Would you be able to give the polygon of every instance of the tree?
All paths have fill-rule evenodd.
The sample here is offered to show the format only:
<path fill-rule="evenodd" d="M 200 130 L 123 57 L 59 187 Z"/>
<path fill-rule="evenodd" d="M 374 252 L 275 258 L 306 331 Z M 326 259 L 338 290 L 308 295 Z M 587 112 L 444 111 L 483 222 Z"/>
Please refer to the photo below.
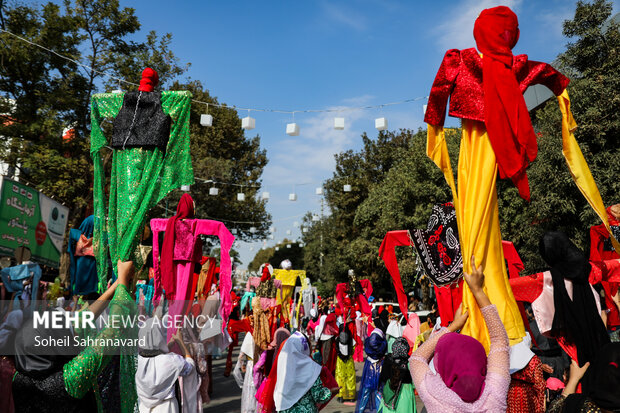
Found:
<path fill-rule="evenodd" d="M 451 200 L 449 189 L 440 171 L 425 155 L 426 133 L 422 131 L 401 130 L 397 132 L 380 133 L 375 142 L 363 134 L 364 148 L 358 153 L 351 151 L 336 155 L 336 171 L 333 178 L 326 183 L 326 198 L 331 214 L 318 223 L 313 222 L 309 214 L 304 220 L 304 225 L 309 226 L 309 231 L 304 234 L 306 269 L 310 275 L 319 274 L 320 281 L 319 288 L 323 294 L 332 295 L 337 283 L 346 281 L 348 269 L 354 269 L 360 278 L 370 278 L 379 296 L 394 295 L 391 279 L 378 255 L 379 246 L 386 233 L 391 230 L 422 228 L 426 227 L 432 204 Z M 413 288 L 413 277 L 416 272 L 415 260 L 409 248 L 399 252 L 401 271 L 406 290 Z M 456 153 L 460 134 L 458 130 L 446 130 L 450 151 Z M 352 192 L 342 192 L 342 185 L 347 182 L 353 185 Z"/>
<path fill-rule="evenodd" d="M 120 8 L 118 0 L 76 0 L 64 2 L 63 11 L 59 5 L 50 2 L 38 8 L 16 3 L 9 5 L 0 2 L 0 23 L 4 29 L 45 47 L 55 53 L 47 52 L 7 34 L 0 34 L 0 113 L 4 113 L 2 134 L 7 143 L 0 148 L 0 155 L 9 165 L 21 168 L 20 178 L 60 201 L 64 201 L 71 209 L 70 225 L 75 225 L 88 213 L 92 198 L 92 164 L 89 153 L 89 104 L 91 95 L 104 89 L 109 79 L 103 77 L 103 71 L 138 82 L 141 68 L 150 66 L 157 70 L 164 84 L 185 71 L 169 48 L 170 34 L 159 38 L 154 32 L 150 32 L 145 43 L 129 41 L 128 37 L 139 30 L 140 24 L 133 8 Z M 76 64 L 83 60 L 92 70 Z M 57 54 L 70 57 L 74 62 L 61 58 Z"/>
<path fill-rule="evenodd" d="M 196 202 L 197 216 L 224 221 L 229 226 L 237 229 L 236 238 L 244 240 L 265 239 L 272 218 L 266 211 L 266 201 L 259 199 L 258 195 L 261 187 L 261 176 L 268 161 L 265 150 L 260 148 L 260 137 L 246 138 L 239 116 L 234 109 L 209 106 L 208 111 L 213 117 L 213 127 L 204 127 L 200 125 L 200 116 L 207 111 L 206 105 L 193 103 L 190 118 L 191 153 L 195 179 L 191 194 Z M 191 92 L 195 100 L 218 105 L 217 99 L 210 96 L 198 80 L 186 83 L 174 82 L 171 88 L 175 90 L 187 90 Z M 209 189 L 212 185 L 219 189 L 219 196 L 209 196 Z M 180 190 L 170 196 L 170 205 L 176 205 Z M 237 201 L 237 192 L 245 193 L 245 202 Z M 217 184 L 221 182 L 234 184 Z"/>
<path fill-rule="evenodd" d="M 279 268 L 281 262 L 286 259 L 289 259 L 293 265 L 293 269 L 300 269 L 304 268 L 303 251 L 298 242 L 292 241 L 285 238 L 283 241 L 272 247 L 259 250 L 248 266 L 248 271 L 253 272 L 257 272 L 262 264 L 269 263 L 275 268 Z"/>
<path fill-rule="evenodd" d="M 572 40 L 565 51 L 558 56 L 557 68 L 572 79 L 568 87 L 573 115 L 578 125 L 575 135 L 600 191 L 605 205 L 619 202 L 620 186 L 620 113 L 617 109 L 620 103 L 620 33 L 618 24 L 609 19 L 613 10 L 611 3 L 603 0 L 597 0 L 591 3 L 578 2 L 573 20 L 564 21 L 563 34 Z M 544 265 L 538 250 L 539 241 L 543 233 L 549 230 L 563 230 L 581 249 L 588 250 L 588 228 L 601 222 L 574 183 L 561 153 L 561 117 L 556 100 L 552 99 L 533 116 L 533 123 L 540 136 L 538 158 L 527 171 L 532 192 L 532 202 L 528 204 L 519 198 L 514 188 L 506 183 L 500 183 L 500 218 L 504 238 L 514 242 L 524 260 L 528 272 L 532 272 Z"/>

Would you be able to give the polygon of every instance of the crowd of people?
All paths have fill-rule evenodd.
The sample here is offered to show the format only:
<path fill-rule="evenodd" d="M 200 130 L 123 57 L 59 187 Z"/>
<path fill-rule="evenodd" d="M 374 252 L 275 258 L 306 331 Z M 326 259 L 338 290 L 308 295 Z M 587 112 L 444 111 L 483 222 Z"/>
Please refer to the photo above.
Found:
<path fill-rule="evenodd" d="M 407 320 L 390 305 L 366 306 L 374 299 L 354 276 L 344 285 L 344 294 L 326 298 L 314 297 L 308 312 L 300 302 L 301 292 L 286 302 L 262 309 L 261 299 L 273 305 L 272 298 L 262 296 L 276 280 L 270 267 L 265 265 L 259 286 L 232 290 L 233 310 L 227 324 L 208 325 L 210 320 L 221 320 L 217 312 L 222 306 L 216 282 L 200 306 L 197 294 L 187 311 L 192 321 L 206 315 L 205 322 L 184 326 L 170 336 L 164 321 L 171 305 L 164 300 L 154 304 L 134 285 L 135 270 L 133 262 L 118 262 L 118 279 L 96 300 L 86 304 L 83 310 L 93 312 L 95 319 L 131 313 L 145 320 L 136 331 L 138 341 L 136 367 L 129 378 L 123 358 L 132 354 L 109 352 L 101 345 L 90 345 L 73 354 L 60 351 L 45 355 L 36 352 L 30 340 L 38 333 L 59 338 L 62 334 L 85 335 L 79 328 L 42 331 L 26 321 L 25 303 L 14 299 L 0 326 L 0 346 L 3 350 L 1 382 L 3 411 L 132 411 L 135 405 L 140 412 L 199 412 L 213 393 L 212 357 L 228 357 L 225 375 L 232 374 L 241 391 L 240 409 L 243 413 L 316 412 L 334 398 L 358 412 L 473 411 L 506 412 L 617 411 L 620 407 L 620 345 L 617 334 L 618 325 L 610 324 L 620 309 L 620 293 L 610 297 L 615 308 L 606 307 L 597 290 L 586 287 L 596 315 L 579 334 L 594 337 L 601 326 L 604 336 L 594 343 L 575 337 L 567 325 L 542 335 L 537 305 L 528 305 L 525 313 L 529 322 L 526 354 L 510 344 L 496 307 L 485 293 L 483 268 L 472 261 L 473 271 L 463 276 L 481 311 L 491 340 L 488 352 L 477 339 L 458 333 L 468 320 L 469 312 L 458 309 L 450 323 L 442 322 L 435 305 L 421 320 L 416 312 L 408 312 Z M 567 278 L 583 254 L 560 234 L 543 238 L 541 250 L 552 267 L 551 273 Z M 95 337 L 132 337 L 132 329 L 109 325 L 96 330 Z M 620 259 L 606 260 L 609 268 L 593 263 L 592 268 L 619 273 Z M 60 298 L 55 303 L 55 311 L 72 312 L 72 303 Z M 567 281 L 573 296 L 567 307 L 576 302 L 579 293 L 577 281 Z M 355 363 L 364 361 L 360 383 L 356 383 Z M 241 345 L 238 359 L 233 369 L 232 352 L 237 342 Z M 555 303 L 554 324 L 560 311 L 572 311 Z M 519 285 L 515 284 L 515 297 L 520 298 Z M 132 399 L 129 389 L 135 387 L 136 399 Z M 536 280 L 535 276 L 525 276 L 522 280 Z M 583 348 L 594 345 L 587 354 Z M 260 346 L 254 336 L 261 336 Z"/>

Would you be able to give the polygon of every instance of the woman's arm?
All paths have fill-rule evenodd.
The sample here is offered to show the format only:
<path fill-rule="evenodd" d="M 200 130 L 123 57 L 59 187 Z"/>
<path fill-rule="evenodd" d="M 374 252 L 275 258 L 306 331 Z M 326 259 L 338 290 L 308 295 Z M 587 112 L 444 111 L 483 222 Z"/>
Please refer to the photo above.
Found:
<path fill-rule="evenodd" d="M 94 314 L 94 318 L 97 319 L 105 309 L 114 296 L 118 284 L 126 286 L 128 290 L 131 284 L 135 269 L 132 261 L 121 262 L 120 259 L 117 264 L 118 270 L 118 278 L 96 301 L 89 306 L 89 310 Z"/>
<path fill-rule="evenodd" d="M 476 267 L 475 262 L 475 257 L 471 256 L 472 274 L 464 273 L 464 277 L 480 308 L 489 332 L 490 340 L 490 350 L 487 359 L 487 370 L 503 375 L 509 376 L 509 343 L 506 331 L 502 323 L 496 308 L 490 301 L 483 289 L 484 281 L 484 274 L 482 270 L 482 266 Z"/>
<path fill-rule="evenodd" d="M 416 387 L 419 387 L 429 369 L 428 364 L 434 353 L 435 348 L 440 338 L 445 334 L 449 332 L 457 332 L 463 327 L 468 317 L 468 312 L 461 313 L 461 308 L 460 306 L 455 314 L 455 319 L 447 328 L 445 327 L 434 333 L 411 355 L 409 366 L 411 375 Z"/>

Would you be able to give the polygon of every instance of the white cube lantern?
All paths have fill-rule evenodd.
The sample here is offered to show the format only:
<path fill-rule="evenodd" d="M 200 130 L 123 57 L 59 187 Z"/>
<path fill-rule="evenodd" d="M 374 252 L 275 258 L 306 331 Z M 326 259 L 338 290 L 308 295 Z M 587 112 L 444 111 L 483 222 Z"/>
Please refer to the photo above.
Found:
<path fill-rule="evenodd" d="M 312 221 L 316 222 L 320 221 L 320 219 L 319 215 L 313 215 L 312 220 Z"/>
<path fill-rule="evenodd" d="M 323 188 L 321 187 L 317 187 L 315 190 L 315 194 L 318 195 L 323 195 Z"/>
<path fill-rule="evenodd" d="M 280 248 L 279 247 L 275 247 L 275 251 L 279 251 Z"/>
<path fill-rule="evenodd" d="M 287 248 L 291 248 L 291 244 L 287 244 L 286 246 Z"/>
<path fill-rule="evenodd" d="M 245 199 L 245 194 L 243 193 L 237 193 L 237 200 L 240 201 L 244 201 Z"/>
<path fill-rule="evenodd" d="M 238 231 L 236 230 L 238 229 L 235 228 L 231 229 L 231 233 L 234 235 L 236 235 Z"/>
<path fill-rule="evenodd" d="M 292 233 L 292 231 L 291 230 L 287 230 L 286 233 L 287 235 L 291 235 Z"/>
<path fill-rule="evenodd" d="M 304 243 L 299 243 L 299 247 L 304 247 Z"/>
<path fill-rule="evenodd" d="M 253 234 L 257 232 L 257 228 L 255 227 L 250 227 L 249 231 Z"/>
<path fill-rule="evenodd" d="M 302 231 L 304 233 L 306 233 L 310 230 L 307 228 L 303 228 Z"/>
<path fill-rule="evenodd" d="M 289 196 L 289 201 L 297 201 L 297 194 L 295 193 L 290 193 Z"/>
<path fill-rule="evenodd" d="M 181 191 L 188 192 L 190 191 L 190 185 L 182 185 L 181 187 Z"/>
<path fill-rule="evenodd" d="M 212 196 L 217 196 L 219 193 L 219 189 L 216 187 L 213 187 L 209 188 L 209 195 Z"/>
<path fill-rule="evenodd" d="M 213 116 L 209 114 L 201 114 L 200 121 L 201 126 L 205 127 L 209 127 L 212 126 L 213 120 Z"/>
<path fill-rule="evenodd" d="M 388 129 L 388 123 L 387 118 L 383 117 L 375 119 L 375 128 L 380 131 L 383 131 Z"/>
<path fill-rule="evenodd" d="M 299 125 L 296 123 L 288 123 L 286 127 L 286 134 L 290 136 L 299 136 Z"/>
<path fill-rule="evenodd" d="M 335 118 L 334 119 L 334 129 L 339 130 L 344 130 L 345 119 L 341 117 L 337 117 Z"/>
<path fill-rule="evenodd" d="M 352 190 L 352 186 L 348 184 L 345 184 L 343 187 L 343 191 L 346 192 L 351 192 Z"/>
<path fill-rule="evenodd" d="M 262 195 L 261 196 L 263 200 L 269 200 L 270 196 L 270 193 L 268 192 L 262 192 Z"/>
<path fill-rule="evenodd" d="M 255 128 L 255 119 L 249 116 L 242 118 L 242 128 L 247 130 L 251 130 Z"/>

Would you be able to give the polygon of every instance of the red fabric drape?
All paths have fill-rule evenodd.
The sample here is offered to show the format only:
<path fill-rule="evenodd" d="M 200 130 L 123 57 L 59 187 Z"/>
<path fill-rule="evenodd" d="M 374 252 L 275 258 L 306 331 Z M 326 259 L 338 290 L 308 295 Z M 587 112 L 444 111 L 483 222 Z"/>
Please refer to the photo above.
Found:
<path fill-rule="evenodd" d="M 176 215 L 167 220 L 161 255 L 161 270 L 162 284 L 166 293 L 166 297 L 170 300 L 174 299 L 176 284 L 176 275 L 173 264 L 175 239 L 175 225 L 177 220 L 185 219 L 194 217 L 194 203 L 192 198 L 189 194 L 184 193 L 178 203 Z"/>
<path fill-rule="evenodd" d="M 452 284 L 442 287 L 434 286 L 436 296 L 439 315 L 441 319 L 441 326 L 447 327 L 454 319 L 454 315 L 461 303 L 462 299 L 462 289 L 463 279 L 461 278 L 456 285 Z"/>
<path fill-rule="evenodd" d="M 503 253 L 508 265 L 507 265 L 509 276 L 511 279 L 519 277 L 519 273 L 524 270 L 524 265 L 513 243 L 508 241 L 502 241 Z M 517 301 L 517 305 L 523 321 L 525 328 L 529 332 L 532 342 L 537 346 L 533 333 L 530 327 L 528 318 L 522 301 Z"/>
<path fill-rule="evenodd" d="M 411 245 L 409 234 L 407 230 L 401 230 L 397 231 L 389 231 L 385 236 L 379 250 L 379 255 L 383 260 L 392 278 L 396 292 L 399 305 L 402 313 L 407 320 L 408 318 L 408 300 L 402 284 L 402 280 L 399 271 L 395 250 L 395 246 L 407 246 Z"/>
<path fill-rule="evenodd" d="M 485 123 L 490 141 L 496 156 L 501 178 L 511 178 L 523 198 L 529 201 L 530 197 L 529 185 L 526 174 L 526 166 L 537 157 L 537 142 L 526 105 L 515 75 L 512 70 L 513 60 L 512 50 L 519 38 L 518 20 L 516 14 L 506 6 L 501 6 L 483 10 L 474 24 L 474 36 L 478 50 L 483 54 L 483 82 L 485 117 Z"/>
<path fill-rule="evenodd" d="M 609 239 L 609 233 L 604 224 L 590 227 L 590 239 L 591 243 L 590 250 L 590 261 L 599 261 L 615 259 L 619 259 L 620 257 L 613 248 L 609 250 L 604 248 L 605 241 Z M 601 284 L 605 292 L 605 301 L 606 305 L 609 310 L 607 321 L 608 327 L 616 328 L 620 327 L 620 314 L 612 298 L 617 292 L 620 286 L 620 283 L 611 283 L 603 281 Z M 611 207 L 607 207 L 609 225 L 620 225 L 620 223 L 611 212 Z"/>

